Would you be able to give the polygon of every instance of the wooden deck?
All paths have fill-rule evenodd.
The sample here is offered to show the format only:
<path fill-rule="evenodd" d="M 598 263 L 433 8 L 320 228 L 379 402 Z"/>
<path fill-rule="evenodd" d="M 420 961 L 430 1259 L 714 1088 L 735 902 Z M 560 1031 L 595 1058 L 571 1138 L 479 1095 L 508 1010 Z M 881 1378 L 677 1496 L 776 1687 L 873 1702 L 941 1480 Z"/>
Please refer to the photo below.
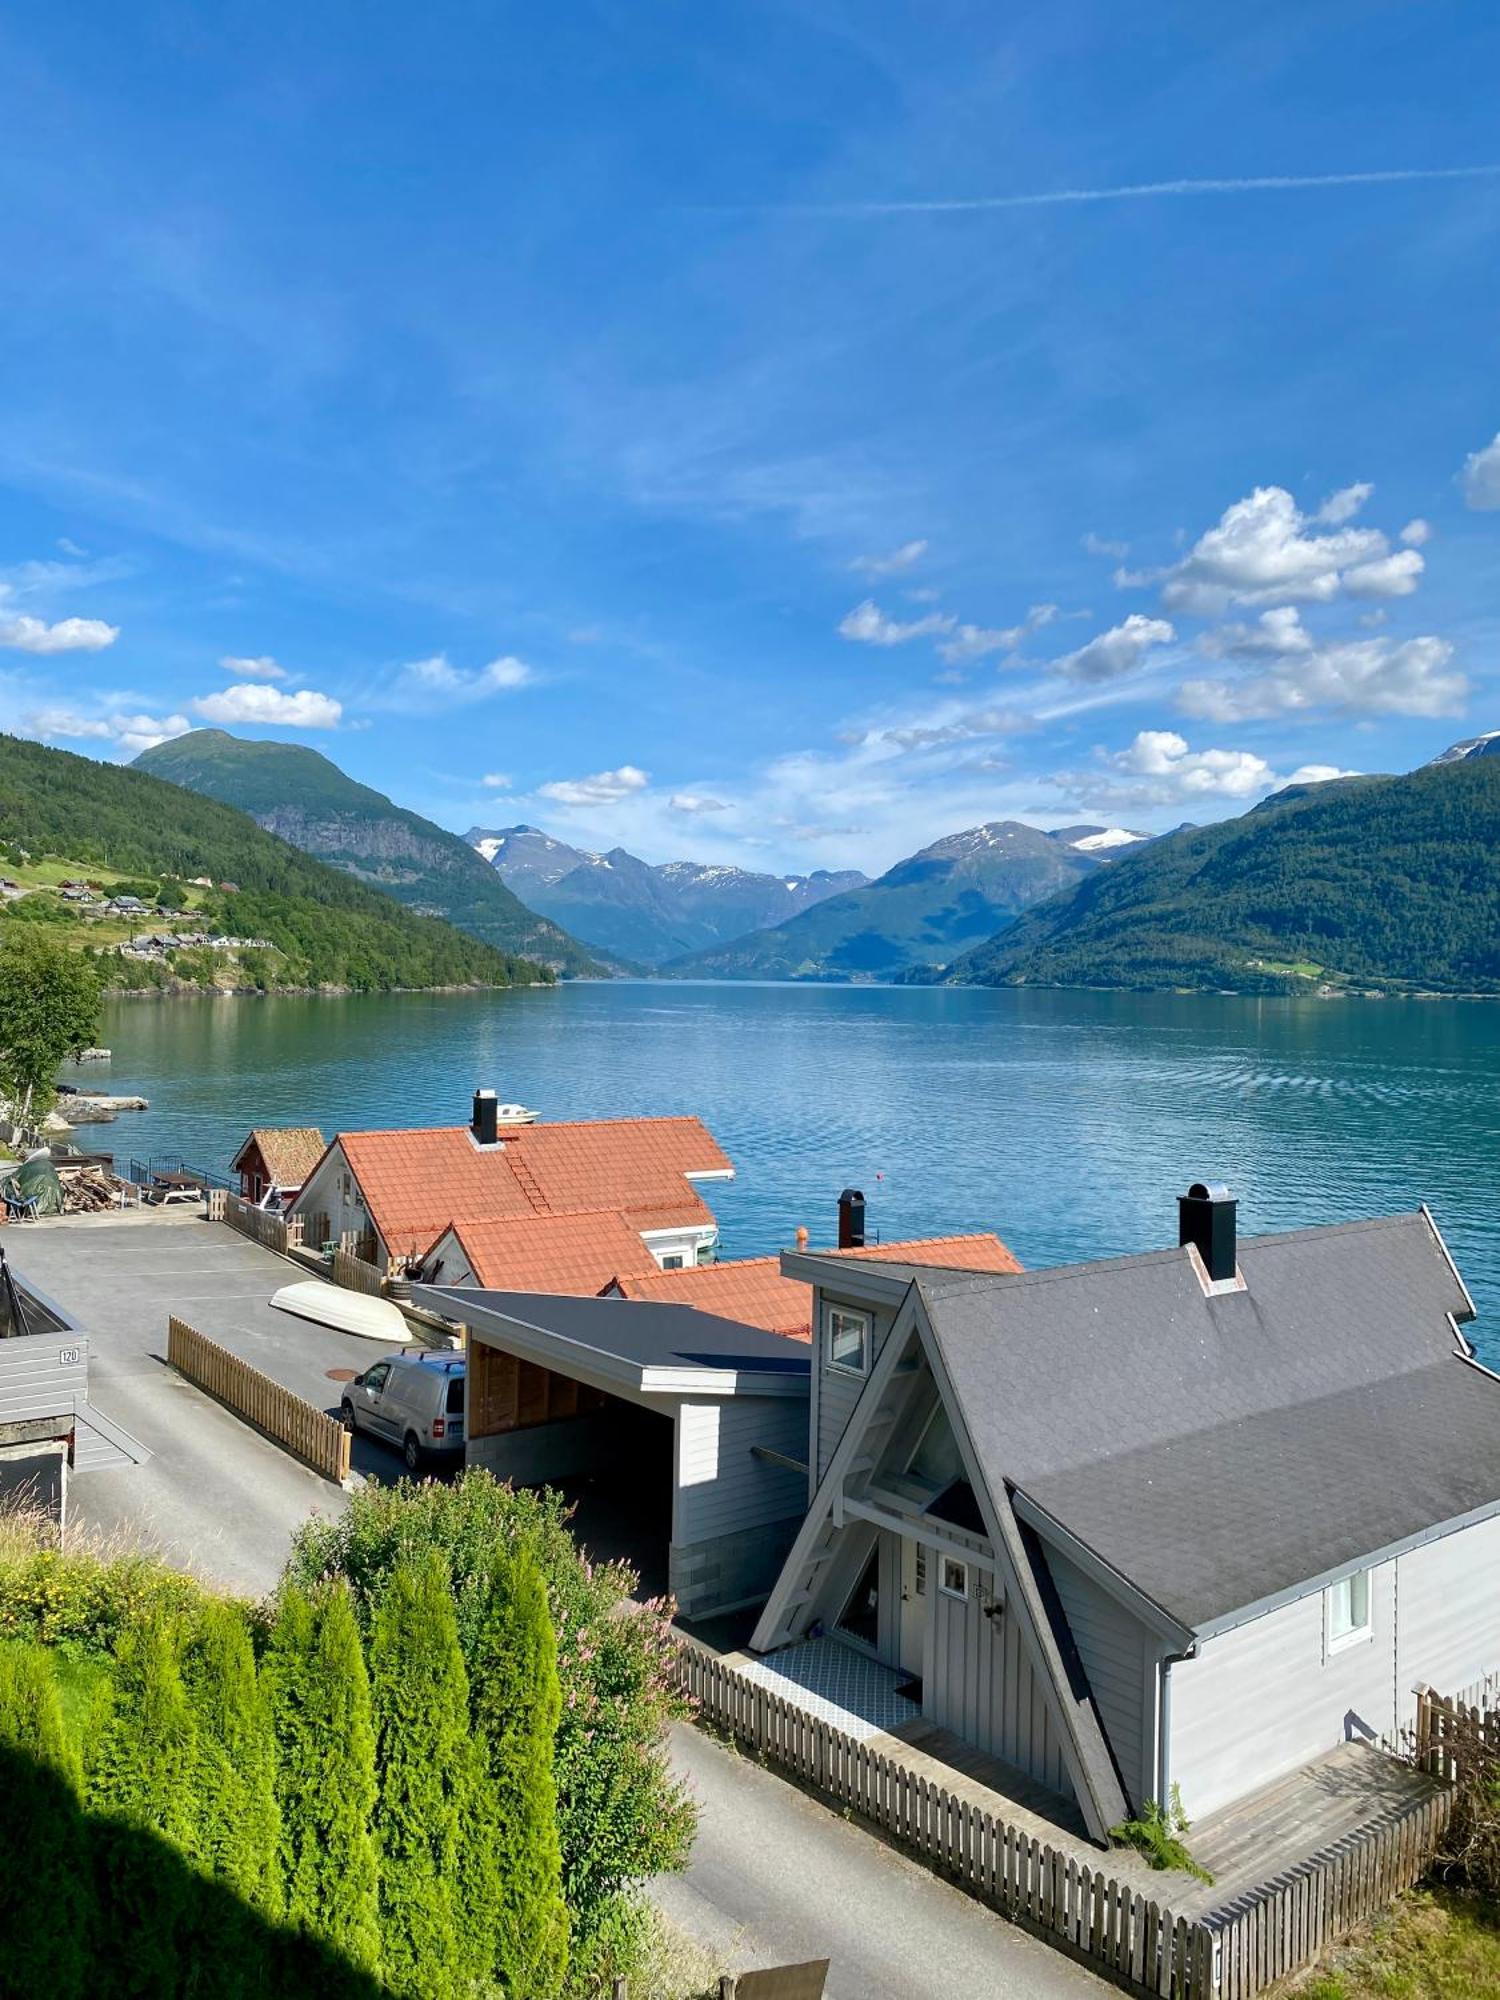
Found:
<path fill-rule="evenodd" d="M 1187 1914 L 1214 1917 L 1225 1913 L 1274 1879 L 1400 1815 L 1441 1790 L 1436 1781 L 1366 1744 L 1351 1741 L 1273 1782 L 1218 1813 L 1206 1816 L 1193 1826 L 1188 1840 L 1192 1854 L 1215 1878 L 1212 1888 L 1197 1884 L 1189 1895 L 1173 1890 L 1172 1902 Z"/>

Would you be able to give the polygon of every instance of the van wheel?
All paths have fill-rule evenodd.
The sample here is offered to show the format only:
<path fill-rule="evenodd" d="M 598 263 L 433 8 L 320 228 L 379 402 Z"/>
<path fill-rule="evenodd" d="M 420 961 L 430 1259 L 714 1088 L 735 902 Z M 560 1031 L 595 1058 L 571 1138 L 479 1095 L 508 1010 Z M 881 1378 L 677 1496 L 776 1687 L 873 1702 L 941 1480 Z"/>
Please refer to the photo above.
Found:
<path fill-rule="evenodd" d="M 344 1429 L 352 1436 L 356 1431 L 356 1425 L 354 1409 L 352 1404 L 347 1398 L 341 1402 L 340 1411 L 340 1419 Z"/>
<path fill-rule="evenodd" d="M 420 1442 L 415 1432 L 409 1431 L 405 1436 L 403 1448 L 404 1461 L 409 1471 L 415 1474 L 422 1469 L 423 1454 Z"/>

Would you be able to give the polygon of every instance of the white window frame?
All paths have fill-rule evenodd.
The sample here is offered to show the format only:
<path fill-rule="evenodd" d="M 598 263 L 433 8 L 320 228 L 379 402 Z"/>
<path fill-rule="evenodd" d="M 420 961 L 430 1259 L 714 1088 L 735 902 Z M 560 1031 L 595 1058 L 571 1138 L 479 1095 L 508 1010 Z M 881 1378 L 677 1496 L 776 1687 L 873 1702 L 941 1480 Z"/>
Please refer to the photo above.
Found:
<path fill-rule="evenodd" d="M 1325 1625 L 1325 1656 L 1331 1657 L 1359 1644 L 1370 1643 L 1373 1639 L 1374 1607 L 1373 1570 L 1354 1571 L 1327 1587 L 1324 1593 Z M 1342 1632 L 1335 1631 L 1335 1608 L 1340 1597 L 1346 1597 L 1352 1619 L 1354 1607 L 1353 1596 L 1355 1586 L 1362 1583 L 1364 1591 L 1364 1616 L 1362 1622 Z"/>
<path fill-rule="evenodd" d="M 661 1269 L 665 1271 L 680 1270 L 686 1268 L 686 1260 L 685 1253 L 681 1250 L 667 1250 L 662 1253 L 661 1262 Z"/>
<path fill-rule="evenodd" d="M 960 1558 L 945 1554 L 940 1557 L 938 1575 L 938 1586 L 942 1595 L 958 1601 L 967 1601 L 970 1595 L 969 1566 Z M 950 1570 L 957 1572 L 958 1582 L 950 1582 Z"/>
<path fill-rule="evenodd" d="M 830 1304 L 824 1308 L 824 1359 L 826 1368 L 842 1374 L 862 1378 L 867 1377 L 870 1369 L 873 1325 L 872 1316 L 867 1312 Z M 835 1342 L 839 1330 L 835 1324 L 840 1321 L 858 1324 L 861 1339 L 860 1358 L 857 1362 L 835 1358 Z"/>

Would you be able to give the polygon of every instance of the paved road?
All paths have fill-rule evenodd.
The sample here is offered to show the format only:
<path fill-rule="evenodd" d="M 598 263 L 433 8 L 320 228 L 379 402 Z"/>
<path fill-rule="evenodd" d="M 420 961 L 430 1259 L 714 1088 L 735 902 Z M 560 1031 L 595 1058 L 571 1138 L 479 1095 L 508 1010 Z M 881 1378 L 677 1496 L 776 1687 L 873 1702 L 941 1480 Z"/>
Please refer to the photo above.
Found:
<path fill-rule="evenodd" d="M 169 1212 L 135 1221 L 75 1221 L 6 1231 L 6 1248 L 17 1271 L 70 1313 L 90 1339 L 90 1399 L 155 1454 L 144 1466 L 76 1474 L 70 1484 L 70 1516 L 80 1525 L 158 1547 L 166 1559 L 225 1587 L 260 1596 L 275 1584 L 297 1525 L 312 1514 L 335 1516 L 348 1504 L 345 1494 L 290 1458 L 177 1375 L 165 1362 L 167 1314 L 173 1311 L 325 1406 L 336 1401 L 338 1387 L 325 1377 L 329 1365 L 367 1365 L 377 1347 L 270 1310 L 265 1303 L 272 1289 L 298 1275 L 287 1263 L 223 1227 Z M 374 1444 L 368 1449 L 389 1475 L 400 1469 L 395 1455 Z"/>
<path fill-rule="evenodd" d="M 652 1896 L 665 1915 L 731 1971 L 829 1956 L 828 2000 L 1093 2000 L 1116 1990 L 773 1775 L 683 1724 L 672 1733 L 672 1759 L 700 1802 L 700 1832 L 688 1871 L 654 1884 Z"/>

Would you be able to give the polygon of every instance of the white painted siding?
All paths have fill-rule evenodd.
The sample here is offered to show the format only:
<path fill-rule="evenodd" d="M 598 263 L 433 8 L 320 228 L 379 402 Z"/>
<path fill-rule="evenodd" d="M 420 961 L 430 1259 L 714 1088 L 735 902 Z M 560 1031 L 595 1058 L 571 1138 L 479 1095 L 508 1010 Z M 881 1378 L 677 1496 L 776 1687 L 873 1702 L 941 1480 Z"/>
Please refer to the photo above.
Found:
<path fill-rule="evenodd" d="M 1151 1635 L 1144 1626 L 1077 1567 L 1049 1547 L 1046 1558 L 1127 1794 L 1135 1806 L 1156 1790 L 1156 1775 L 1147 1762 L 1152 1733 L 1146 1711 L 1147 1700 L 1155 1698 L 1149 1670 L 1154 1651 Z"/>
<path fill-rule="evenodd" d="M 1500 1519 L 1491 1519 L 1406 1554 L 1397 1561 L 1398 1647 L 1396 1682 L 1403 1728 L 1414 1720 L 1413 1685 L 1422 1680 L 1443 1694 L 1454 1694 L 1500 1668 Z"/>
<path fill-rule="evenodd" d="M 1325 1643 L 1324 1594 L 1321 1589 L 1205 1643 L 1200 1657 L 1170 1667 L 1171 1776 L 1179 1783 L 1189 1815 L 1213 1810 L 1352 1737 L 1392 1739 L 1414 1719 L 1416 1681 L 1453 1691 L 1500 1667 L 1500 1521 L 1490 1520 L 1435 1540 L 1375 1568 L 1371 1578 L 1372 1638 L 1328 1655 Z"/>
<path fill-rule="evenodd" d="M 805 1507 L 805 1480 L 800 1474 L 757 1457 L 750 1448 L 757 1443 L 800 1460 L 807 1441 L 807 1407 L 800 1397 L 740 1397 L 679 1404 L 677 1427 L 677 1484 L 673 1540 L 686 1545 L 801 1515 Z"/>
<path fill-rule="evenodd" d="M 1013 1615 L 990 1620 L 973 1595 L 978 1572 L 970 1571 L 971 1598 L 961 1602 L 938 1591 L 939 1557 L 931 1555 L 928 1566 L 928 1586 L 932 1599 L 928 1673 L 924 1680 L 923 1715 L 990 1754 L 1000 1757 L 1067 1798 L 1073 1792 L 1047 1704 L 1033 1673 Z"/>
<path fill-rule="evenodd" d="M 340 1148 L 336 1146 L 327 1156 L 297 1197 L 291 1212 L 301 1215 L 323 1214 L 328 1217 L 330 1238 L 335 1239 L 345 1231 L 362 1232 L 372 1226 L 355 1179 Z M 388 1254 L 388 1246 L 381 1242 L 379 1246 L 381 1262 Z M 347 1178 L 349 1191 L 343 1190 Z"/>

